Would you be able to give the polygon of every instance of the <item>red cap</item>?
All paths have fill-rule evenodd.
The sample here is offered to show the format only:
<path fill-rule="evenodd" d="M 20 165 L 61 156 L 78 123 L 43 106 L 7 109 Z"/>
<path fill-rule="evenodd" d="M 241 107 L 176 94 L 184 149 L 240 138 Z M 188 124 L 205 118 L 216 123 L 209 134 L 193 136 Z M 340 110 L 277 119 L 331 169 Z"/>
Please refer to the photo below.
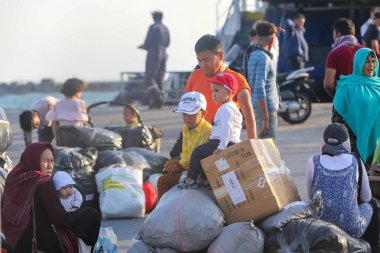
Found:
<path fill-rule="evenodd" d="M 232 95 L 236 95 L 238 89 L 238 85 L 237 81 L 234 76 L 228 73 L 223 72 L 223 73 L 216 74 L 215 76 L 210 79 L 209 80 L 213 83 L 221 84 L 225 87 L 231 90 Z"/>

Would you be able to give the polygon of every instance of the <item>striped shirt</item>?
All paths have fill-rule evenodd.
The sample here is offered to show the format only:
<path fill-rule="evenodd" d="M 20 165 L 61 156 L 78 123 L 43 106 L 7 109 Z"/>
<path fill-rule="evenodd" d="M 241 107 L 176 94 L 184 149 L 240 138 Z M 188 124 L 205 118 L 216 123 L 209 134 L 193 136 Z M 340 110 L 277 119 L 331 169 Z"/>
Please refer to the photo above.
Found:
<path fill-rule="evenodd" d="M 269 56 L 261 50 L 257 50 L 251 53 L 248 63 L 248 82 L 252 90 L 251 96 L 252 104 L 255 109 L 259 109 L 257 101 L 259 99 L 266 99 L 266 101 L 268 112 L 278 111 L 279 105 L 279 99 L 276 81 L 276 72 L 274 68 L 273 63 Z"/>

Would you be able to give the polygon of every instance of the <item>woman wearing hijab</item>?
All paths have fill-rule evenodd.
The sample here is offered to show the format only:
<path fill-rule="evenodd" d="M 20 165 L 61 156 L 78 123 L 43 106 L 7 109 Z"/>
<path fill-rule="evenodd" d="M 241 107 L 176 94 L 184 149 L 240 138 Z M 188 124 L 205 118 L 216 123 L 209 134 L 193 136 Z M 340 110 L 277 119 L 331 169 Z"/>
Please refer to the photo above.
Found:
<path fill-rule="evenodd" d="M 306 174 L 307 188 L 307 193 L 310 199 L 317 191 L 321 192 L 323 204 L 323 211 L 320 219 L 327 221 L 336 225 L 355 238 L 363 237 L 371 244 L 372 252 L 377 252 L 378 234 L 378 223 L 374 224 L 369 227 L 369 224 L 377 221 L 377 216 L 372 220 L 373 213 L 377 215 L 377 210 L 376 203 L 370 203 L 372 196 L 366 171 L 364 165 L 351 154 L 350 141 L 348 132 L 345 126 L 339 123 L 332 123 L 325 129 L 321 143 L 322 154 L 311 156 L 308 161 Z M 359 179 L 359 167 L 362 170 L 361 183 Z M 373 238 L 366 238 L 365 234 L 374 234 Z"/>
<path fill-rule="evenodd" d="M 376 147 L 376 143 L 380 136 L 380 78 L 378 77 L 379 67 L 379 63 L 377 58 L 375 52 L 367 48 L 362 48 L 357 51 L 354 56 L 354 69 L 352 75 L 341 76 L 337 84 L 337 90 L 333 102 L 335 110 L 342 118 L 334 117 L 334 122 L 344 122 L 350 131 L 350 135 L 352 151 L 359 154 L 366 164 L 371 164 L 371 158 L 374 153 Z"/>
<path fill-rule="evenodd" d="M 46 253 L 78 253 L 78 241 L 77 236 L 82 238 L 85 243 L 93 247 L 95 245 L 100 225 L 100 215 L 91 215 L 91 223 L 87 218 L 86 223 L 87 229 L 83 224 L 77 228 L 81 222 L 77 218 L 73 218 L 73 214 L 66 213 L 57 198 L 51 176 L 54 168 L 54 150 L 50 143 L 36 142 L 27 146 L 22 155 L 20 161 L 8 175 L 6 179 L 4 191 L 1 204 L 1 209 L 2 229 L 6 238 L 6 242 L 9 247 L 8 252 L 26 253 L 37 252 L 37 249 Z M 86 215 L 77 215 L 81 217 Z"/>

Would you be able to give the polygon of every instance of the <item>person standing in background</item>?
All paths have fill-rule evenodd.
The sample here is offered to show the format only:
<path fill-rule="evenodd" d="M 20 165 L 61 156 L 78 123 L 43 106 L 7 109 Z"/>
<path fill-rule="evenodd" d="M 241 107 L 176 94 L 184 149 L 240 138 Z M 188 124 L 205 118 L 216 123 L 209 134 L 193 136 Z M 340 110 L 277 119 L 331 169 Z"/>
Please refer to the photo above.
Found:
<path fill-rule="evenodd" d="M 163 82 L 164 76 L 166 69 L 166 63 L 168 56 L 166 50 L 170 43 L 170 37 L 168 28 L 162 23 L 163 13 L 159 11 L 154 11 L 152 14 L 154 22 L 149 28 L 147 36 L 144 43 L 137 48 L 147 50 L 147 54 L 145 70 L 145 84 L 147 88 L 147 94 L 149 97 L 149 108 L 161 108 L 163 101 Z"/>
<path fill-rule="evenodd" d="M 51 125 L 51 121 L 46 121 L 45 117 L 48 111 L 54 109 L 55 104 L 60 100 L 56 98 L 51 96 L 46 96 L 36 101 L 30 106 L 30 110 L 23 111 L 19 116 L 19 122 L 22 129 L 25 143 L 26 146 L 32 143 L 32 129 L 38 129 L 38 142 L 51 142 L 54 138 L 54 137 Z"/>
<path fill-rule="evenodd" d="M 255 120 L 259 138 L 275 138 L 275 130 L 277 126 L 277 112 L 279 108 L 279 98 L 276 80 L 276 72 L 272 60 L 273 55 L 269 52 L 275 41 L 277 29 L 272 23 L 264 21 L 257 24 L 256 29 L 256 44 L 258 50 L 253 51 L 249 59 L 247 68 L 248 70 L 248 82 L 252 90 L 251 97 L 254 110 Z"/>
<path fill-rule="evenodd" d="M 344 18 L 340 18 L 334 22 L 332 26 L 334 43 L 332 45 L 332 49 L 329 53 L 326 60 L 325 68 L 324 87 L 327 93 L 333 98 L 335 94 L 336 84 L 339 79 L 341 75 L 348 75 L 352 73 L 353 69 L 353 61 L 355 52 L 361 48 L 364 48 L 359 43 L 355 36 L 355 26 L 353 22 L 349 19 Z"/>
<path fill-rule="evenodd" d="M 247 65 L 248 65 L 249 58 L 252 52 L 259 49 L 257 47 L 255 44 L 256 38 L 256 27 L 258 23 L 263 21 L 264 20 L 259 20 L 255 22 L 249 35 L 250 43 L 250 44 L 246 49 L 244 53 L 243 60 L 243 71 L 244 75 L 248 81 Z M 275 41 L 270 51 L 272 55 L 272 59 L 275 70 L 277 71 L 279 55 L 280 51 L 279 44 L 280 43 L 276 35 L 275 40 Z M 285 31 L 281 28 L 277 27 L 277 32 L 282 32 Z"/>
<path fill-rule="evenodd" d="M 309 61 L 308 49 L 308 45 L 304 37 L 305 30 L 304 26 L 305 22 L 305 16 L 302 14 L 297 14 L 293 20 L 289 19 L 286 19 L 283 27 L 285 31 L 283 42 L 284 43 L 280 46 L 285 58 L 289 60 L 292 70 L 296 70 L 305 67 L 305 62 Z"/>
<path fill-rule="evenodd" d="M 380 48 L 379 44 L 380 36 L 380 12 L 377 12 L 373 14 L 372 23 L 368 27 L 366 32 L 362 39 L 363 39 L 363 45 L 374 50 L 378 57 L 379 55 L 380 57 Z"/>
<path fill-rule="evenodd" d="M 380 7 L 376 6 L 373 6 L 370 10 L 370 16 L 368 20 L 361 26 L 360 31 L 360 32 L 362 39 L 367 31 L 369 25 L 373 24 L 374 15 L 376 12 L 380 12 Z"/>

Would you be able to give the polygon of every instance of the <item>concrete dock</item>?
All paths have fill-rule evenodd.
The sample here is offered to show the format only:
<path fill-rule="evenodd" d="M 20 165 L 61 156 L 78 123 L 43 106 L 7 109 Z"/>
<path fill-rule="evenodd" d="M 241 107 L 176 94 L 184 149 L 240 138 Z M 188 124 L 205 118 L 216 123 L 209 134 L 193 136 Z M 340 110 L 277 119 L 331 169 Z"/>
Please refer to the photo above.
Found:
<path fill-rule="evenodd" d="M 310 156 L 319 152 L 320 142 L 324 128 L 329 124 L 331 115 L 331 104 L 313 104 L 311 117 L 304 124 L 291 125 L 285 122 L 280 117 L 276 141 L 280 151 L 287 166 L 291 171 L 294 180 L 302 199 L 306 199 L 305 180 L 305 172 L 307 160 Z M 146 107 L 140 108 L 143 122 L 148 125 L 160 126 L 165 132 L 161 142 L 161 154 L 168 157 L 170 150 L 176 139 L 182 126 L 182 119 L 181 115 L 171 112 L 174 106 L 165 106 L 159 110 L 150 110 Z M 108 226 L 112 227 L 118 238 L 118 252 L 126 252 L 134 237 L 139 230 L 144 219 L 140 218 L 138 219 L 128 219 L 106 220 L 102 220 L 102 226 Z M 109 125 L 123 125 L 122 107 L 116 107 L 100 106 L 92 109 L 90 113 L 93 122 L 96 127 L 103 127 Z M 6 110 L 7 115 L 12 127 L 13 133 L 13 144 L 8 148 L 7 152 L 15 165 L 19 160 L 21 154 L 24 148 L 24 144 L 21 130 L 18 123 L 18 116 L 21 111 L 16 109 Z M 33 135 L 34 140 L 38 139 L 35 131 Z M 246 139 L 245 131 L 241 139 Z"/>

